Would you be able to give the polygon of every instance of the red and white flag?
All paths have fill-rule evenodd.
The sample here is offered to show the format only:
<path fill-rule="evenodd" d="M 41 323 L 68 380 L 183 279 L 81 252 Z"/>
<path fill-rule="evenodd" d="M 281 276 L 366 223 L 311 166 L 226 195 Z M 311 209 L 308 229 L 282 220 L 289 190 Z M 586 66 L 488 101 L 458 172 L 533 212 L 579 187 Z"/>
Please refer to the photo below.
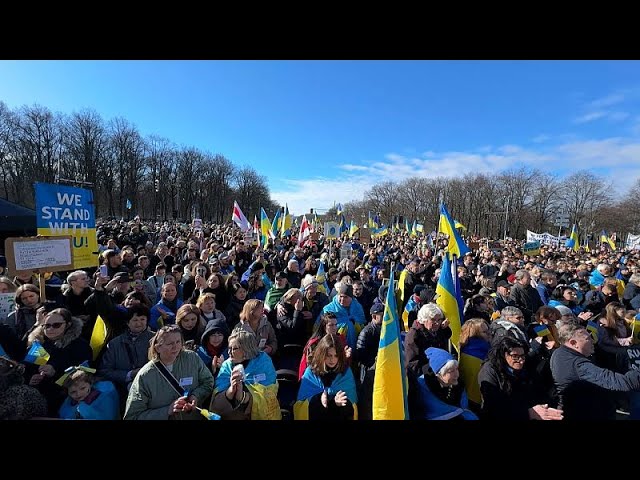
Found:
<path fill-rule="evenodd" d="M 240 229 L 244 232 L 250 229 L 251 226 L 235 200 L 233 210 L 232 219 Z"/>
<path fill-rule="evenodd" d="M 311 232 L 310 229 L 310 225 L 307 220 L 305 215 L 302 222 L 299 232 L 298 237 L 298 246 L 302 246 L 307 238 L 309 237 Z"/>

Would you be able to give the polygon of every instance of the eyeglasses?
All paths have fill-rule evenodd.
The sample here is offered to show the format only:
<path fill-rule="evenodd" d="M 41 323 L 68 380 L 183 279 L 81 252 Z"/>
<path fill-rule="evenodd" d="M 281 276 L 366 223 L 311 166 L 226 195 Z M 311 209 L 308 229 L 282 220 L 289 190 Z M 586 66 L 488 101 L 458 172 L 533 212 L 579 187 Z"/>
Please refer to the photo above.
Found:
<path fill-rule="evenodd" d="M 55 329 L 59 328 L 65 324 L 65 322 L 55 322 L 53 323 L 45 323 L 43 327 L 45 328 L 43 329 Z"/>
<path fill-rule="evenodd" d="M 517 354 L 507 353 L 508 356 L 517 361 L 524 361 L 526 357 L 524 354 Z"/>

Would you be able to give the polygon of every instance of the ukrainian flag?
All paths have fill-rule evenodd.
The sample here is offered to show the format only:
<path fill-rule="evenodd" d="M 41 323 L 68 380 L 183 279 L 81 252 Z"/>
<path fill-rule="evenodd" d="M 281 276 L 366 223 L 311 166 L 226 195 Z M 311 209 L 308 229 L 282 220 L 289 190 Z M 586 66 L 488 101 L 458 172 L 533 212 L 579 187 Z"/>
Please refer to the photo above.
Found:
<path fill-rule="evenodd" d="M 451 218 L 443 202 L 440 207 L 439 232 L 449 235 L 448 244 L 448 248 L 447 248 L 449 255 L 455 255 L 459 258 L 461 258 L 470 251 L 468 247 L 464 242 L 458 232 L 454 227 L 455 223 Z"/>
<path fill-rule="evenodd" d="M 615 243 L 607 234 L 605 230 L 602 230 L 601 235 L 601 243 L 607 243 L 614 252 L 616 249 Z"/>
<path fill-rule="evenodd" d="M 349 235 L 351 239 L 359 229 L 359 228 L 353 219 L 352 218 L 351 223 L 349 229 Z"/>
<path fill-rule="evenodd" d="M 379 236 L 383 236 L 389 233 L 388 228 L 388 227 L 383 225 L 379 228 L 372 228 L 371 233 L 372 237 Z"/>
<path fill-rule="evenodd" d="M 288 206 L 289 205 L 285 204 L 284 216 L 283 216 L 280 228 L 280 235 L 281 237 L 285 237 L 286 235 L 290 235 L 290 231 L 289 230 L 292 224 L 292 219 L 290 214 L 289 213 Z"/>
<path fill-rule="evenodd" d="M 462 312 L 462 299 L 456 285 L 459 283 L 457 273 L 457 260 L 451 260 L 448 255 L 444 255 L 440 275 L 436 289 L 436 292 L 439 296 L 436 301 L 449 321 L 449 326 L 452 331 L 451 342 L 459 353 L 459 339 L 461 326 Z M 454 283 L 453 274 L 457 278 Z"/>
<path fill-rule="evenodd" d="M 271 229 L 271 223 L 263 207 L 261 207 L 261 243 L 266 247 L 268 243 L 269 238 Z"/>
<path fill-rule="evenodd" d="M 387 294 L 375 371 L 375 375 L 373 388 L 372 415 L 373 420 L 405 420 L 409 419 L 407 399 L 408 386 L 400 337 L 400 328 L 395 295 L 393 288 L 389 288 Z M 394 286 L 394 274 L 393 269 L 390 274 L 389 285 Z"/>
<path fill-rule="evenodd" d="M 579 240 L 577 232 L 576 224 L 573 224 L 572 230 L 569 239 L 568 238 L 565 244 L 565 247 L 570 248 L 571 248 L 575 251 L 579 251 Z"/>
<path fill-rule="evenodd" d="M 533 328 L 535 329 L 534 330 L 539 337 L 544 337 L 552 334 L 551 333 L 547 325 L 542 324 Z"/>
<path fill-rule="evenodd" d="M 341 203 L 338 203 L 336 207 L 336 215 L 339 216 L 344 212 L 342 211 L 344 211 L 342 206 Z"/>
<path fill-rule="evenodd" d="M 377 226 L 372 216 L 370 210 L 368 213 L 368 228 L 371 229 L 377 228 Z"/>
<path fill-rule="evenodd" d="M 34 341 L 31 346 L 26 355 L 24 361 L 30 363 L 38 365 L 43 365 L 47 364 L 48 360 L 50 359 L 50 355 L 38 341 Z"/>
<path fill-rule="evenodd" d="M 461 229 L 466 231 L 467 230 L 466 226 L 465 226 L 456 220 L 455 221 L 454 223 L 455 229 Z"/>
<path fill-rule="evenodd" d="M 326 279 L 326 275 L 324 267 L 324 262 L 320 261 L 316 276 L 315 277 L 318 283 L 317 290 L 329 296 L 330 291 L 327 284 Z"/>
<path fill-rule="evenodd" d="M 410 236 L 415 237 L 417 236 L 417 221 L 414 219 L 411 229 Z"/>
<path fill-rule="evenodd" d="M 588 321 L 586 328 L 589 332 L 593 338 L 594 344 L 598 342 L 598 326 L 595 322 L 591 321 Z"/>
<path fill-rule="evenodd" d="M 281 214 L 282 214 L 281 208 L 278 208 L 274 216 L 271 227 L 271 231 L 270 233 L 272 238 L 275 239 L 278 235 L 282 222 Z"/>
<path fill-rule="evenodd" d="M 405 218 L 405 228 L 407 233 L 409 233 L 411 232 L 411 228 L 409 224 L 409 222 L 407 218 Z"/>

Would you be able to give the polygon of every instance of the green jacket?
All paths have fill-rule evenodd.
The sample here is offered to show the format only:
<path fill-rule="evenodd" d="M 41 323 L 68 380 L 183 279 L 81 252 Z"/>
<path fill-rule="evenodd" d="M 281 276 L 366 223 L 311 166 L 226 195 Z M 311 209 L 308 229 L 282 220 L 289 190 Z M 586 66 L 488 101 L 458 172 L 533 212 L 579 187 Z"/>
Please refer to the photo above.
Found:
<path fill-rule="evenodd" d="M 265 298 L 265 305 L 272 311 L 283 295 L 291 288 L 288 283 L 284 288 L 280 289 L 276 288 L 276 283 L 274 282 L 271 287 L 268 291 Z"/>
<path fill-rule="evenodd" d="M 170 417 L 168 413 L 169 405 L 179 398 L 178 394 L 156 367 L 153 360 L 144 365 L 134 379 L 128 395 L 124 417 L 125 420 L 149 420 L 186 419 L 204 419 L 195 409 L 188 413 L 179 413 Z M 210 396 L 213 390 L 214 378 L 209 370 L 195 352 L 183 350 L 178 356 L 174 364 L 171 372 L 178 381 L 191 378 L 191 385 L 183 385 L 188 394 L 197 396 L 197 406 L 205 408 L 204 403 Z"/>

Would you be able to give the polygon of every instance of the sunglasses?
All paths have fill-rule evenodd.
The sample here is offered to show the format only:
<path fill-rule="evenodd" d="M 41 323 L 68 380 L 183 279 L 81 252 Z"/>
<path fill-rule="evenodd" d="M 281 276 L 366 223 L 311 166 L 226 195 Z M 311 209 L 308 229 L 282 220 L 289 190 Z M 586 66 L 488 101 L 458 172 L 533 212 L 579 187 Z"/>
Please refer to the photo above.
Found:
<path fill-rule="evenodd" d="M 65 322 L 55 322 L 53 323 L 45 323 L 43 327 L 45 328 L 43 329 L 55 329 L 59 328 L 65 324 Z"/>

